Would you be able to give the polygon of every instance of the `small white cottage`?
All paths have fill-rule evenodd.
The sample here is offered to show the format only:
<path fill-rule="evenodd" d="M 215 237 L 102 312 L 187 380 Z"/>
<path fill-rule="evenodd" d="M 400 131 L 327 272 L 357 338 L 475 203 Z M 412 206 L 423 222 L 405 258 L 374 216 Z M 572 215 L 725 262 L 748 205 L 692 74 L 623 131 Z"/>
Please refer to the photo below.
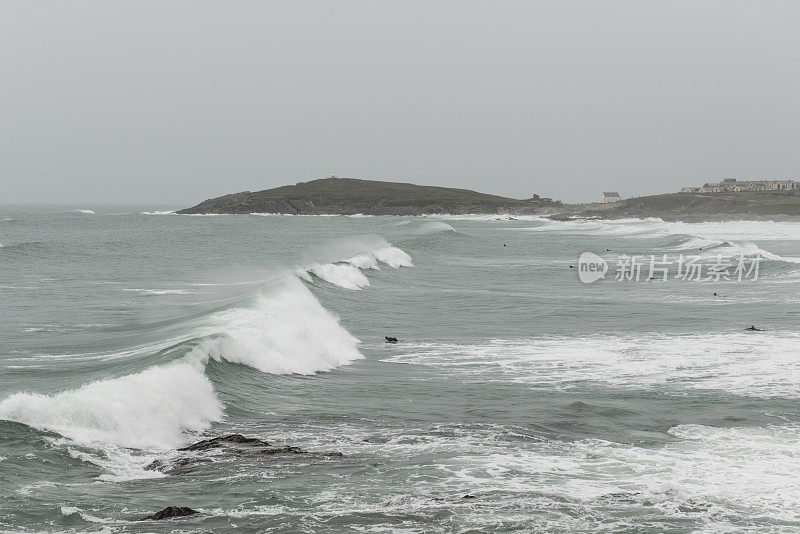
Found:
<path fill-rule="evenodd" d="M 612 203 L 621 200 L 620 195 L 616 192 L 600 192 L 599 203 Z"/>

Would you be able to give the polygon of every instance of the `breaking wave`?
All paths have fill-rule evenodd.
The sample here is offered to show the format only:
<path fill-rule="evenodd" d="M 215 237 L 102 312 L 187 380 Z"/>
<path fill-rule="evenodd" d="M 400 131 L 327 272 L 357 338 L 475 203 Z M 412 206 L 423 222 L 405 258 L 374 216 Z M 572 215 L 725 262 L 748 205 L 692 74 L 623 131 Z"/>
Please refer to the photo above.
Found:
<path fill-rule="evenodd" d="M 369 245 L 358 245 L 362 251 L 333 263 L 313 263 L 296 271 L 297 276 L 310 283 L 316 277 L 334 285 L 351 290 L 359 290 L 370 285 L 368 278 L 363 274 L 362 270 L 380 270 L 380 263 L 392 268 L 413 267 L 412 259 L 406 252 L 380 239 L 377 244 Z"/>
<path fill-rule="evenodd" d="M 299 278 L 288 273 L 260 291 L 248 304 L 217 311 L 194 325 L 192 333 L 165 350 L 163 344 L 151 346 L 151 352 L 166 362 L 150 366 L 138 372 L 91 382 L 76 389 L 50 394 L 19 392 L 0 401 L 0 419 L 22 423 L 40 430 L 58 433 L 78 445 L 99 448 L 110 462 L 108 466 L 92 455 L 89 461 L 134 478 L 153 475 L 142 470 L 142 461 L 132 471 L 130 454 L 117 449 L 166 450 L 188 443 L 192 433 L 202 432 L 224 417 L 224 408 L 206 368 L 210 361 L 243 365 L 268 374 L 311 374 L 332 370 L 364 357 L 358 350 L 359 341 L 341 325 L 338 317 L 323 307 L 310 290 Z M 395 267 L 411 265 L 410 257 L 401 250 L 387 244 L 334 264 L 320 264 L 304 272 L 327 278 L 340 287 L 359 288 L 369 284 L 359 268 L 377 268 L 379 263 Z M 160 290 L 134 290 L 138 292 Z"/>
<path fill-rule="evenodd" d="M 515 230 L 538 232 L 552 232 L 582 235 L 603 235 L 635 239 L 662 239 L 661 248 L 670 253 L 680 253 L 698 255 L 707 260 L 712 260 L 721 257 L 726 259 L 760 255 L 763 260 L 793 263 L 800 263 L 800 257 L 785 257 L 766 250 L 758 245 L 759 241 L 777 242 L 797 240 L 800 233 L 800 222 L 748 221 L 706 222 L 700 223 L 678 222 L 667 222 L 659 218 L 613 220 L 589 219 L 575 219 L 567 221 L 560 221 L 541 219 L 539 225 Z"/>
<path fill-rule="evenodd" d="M 160 366 L 154 366 L 137 373 L 116 378 L 89 383 L 75 390 L 66 391 L 51 396 L 32 393 L 17 393 L 0 402 L 0 418 L 21 423 L 42 430 L 52 431 L 85 445 L 108 444 L 124 447 L 152 449 L 164 449 L 179 446 L 182 442 L 182 434 L 187 431 L 201 431 L 207 429 L 212 421 L 222 418 L 222 406 L 215 393 L 211 382 L 204 373 L 203 365 L 197 359 L 187 359 Z"/>
<path fill-rule="evenodd" d="M 73 211 L 76 213 L 78 213 L 94 215 L 96 213 L 92 210 L 86 209 L 77 209 Z"/>

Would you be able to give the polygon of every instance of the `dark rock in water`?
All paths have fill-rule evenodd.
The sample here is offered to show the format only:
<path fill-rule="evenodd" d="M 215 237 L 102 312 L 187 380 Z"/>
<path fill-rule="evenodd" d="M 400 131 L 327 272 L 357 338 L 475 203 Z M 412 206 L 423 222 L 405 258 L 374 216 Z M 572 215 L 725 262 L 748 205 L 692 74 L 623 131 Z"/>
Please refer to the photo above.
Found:
<path fill-rule="evenodd" d="M 169 461 L 158 459 L 148 465 L 143 469 L 153 471 L 157 471 L 174 475 L 187 474 L 193 471 L 201 465 L 212 463 L 211 459 L 192 457 L 186 457 Z"/>
<path fill-rule="evenodd" d="M 285 446 L 283 447 L 277 447 L 265 448 L 258 451 L 261 454 L 271 455 L 278 454 L 306 454 L 306 452 L 298 447 L 292 446 Z"/>
<path fill-rule="evenodd" d="M 385 339 L 386 343 L 397 343 L 398 341 L 399 340 L 395 337 L 385 336 Z"/>
<path fill-rule="evenodd" d="M 141 518 L 140 521 L 153 520 L 161 520 L 170 518 L 190 516 L 199 513 L 195 510 L 188 507 L 182 507 L 170 506 L 152 515 Z"/>
<path fill-rule="evenodd" d="M 704 513 L 711 509 L 711 505 L 707 503 L 690 500 L 688 502 L 680 504 L 678 507 L 678 510 L 684 513 Z"/>
<path fill-rule="evenodd" d="M 202 451 L 222 447 L 229 444 L 250 446 L 263 447 L 269 447 L 270 443 L 254 438 L 247 438 L 239 434 L 224 436 L 198 442 L 177 450 L 184 451 Z"/>
<path fill-rule="evenodd" d="M 475 497 L 475 496 L 471 494 L 467 494 L 462 497 L 464 499 L 474 499 Z"/>
<path fill-rule="evenodd" d="M 269 442 L 254 438 L 248 438 L 239 434 L 234 434 L 201 441 L 177 450 L 184 452 L 202 453 L 210 451 L 219 451 L 234 457 L 252 457 L 280 455 L 301 455 L 331 457 L 343 457 L 342 453 L 337 452 L 319 453 L 313 453 L 294 446 L 271 446 Z M 191 473 L 199 467 L 213 462 L 213 459 L 204 457 L 200 454 L 191 454 L 183 457 L 168 459 L 157 459 L 144 468 L 173 475 L 179 475 Z"/>

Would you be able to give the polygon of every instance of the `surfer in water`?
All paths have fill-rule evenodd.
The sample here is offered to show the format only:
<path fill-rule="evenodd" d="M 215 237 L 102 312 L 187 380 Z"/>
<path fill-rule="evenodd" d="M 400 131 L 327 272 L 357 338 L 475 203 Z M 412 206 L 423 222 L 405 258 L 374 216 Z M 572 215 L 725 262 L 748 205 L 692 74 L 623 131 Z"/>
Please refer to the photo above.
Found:
<path fill-rule="evenodd" d="M 397 343 L 398 341 L 399 340 L 395 337 L 393 337 L 385 336 L 385 342 L 388 343 Z"/>

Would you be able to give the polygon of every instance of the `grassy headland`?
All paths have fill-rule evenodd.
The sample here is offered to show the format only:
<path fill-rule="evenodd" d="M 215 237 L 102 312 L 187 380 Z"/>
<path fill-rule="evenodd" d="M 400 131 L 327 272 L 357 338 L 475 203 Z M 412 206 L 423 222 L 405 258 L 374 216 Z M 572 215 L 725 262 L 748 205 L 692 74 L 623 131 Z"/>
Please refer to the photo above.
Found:
<path fill-rule="evenodd" d="M 327 178 L 255 192 L 241 192 L 207 200 L 193 207 L 177 212 L 187 214 L 214 213 L 241 214 L 254 213 L 319 214 L 417 215 L 437 213 L 461 214 L 472 213 L 559 213 L 561 203 L 535 196 L 525 200 L 509 198 L 462 189 L 345 178 Z"/>
<path fill-rule="evenodd" d="M 254 192 L 246 191 L 206 200 L 195 206 L 177 212 L 184 214 L 233 214 L 268 213 L 321 215 L 326 214 L 404 215 L 481 213 L 486 214 L 533 214 L 563 218 L 575 216 L 604 218 L 608 219 L 658 217 L 667 220 L 711 220 L 728 218 L 753 219 L 800 216 L 800 191 L 766 191 L 710 193 L 675 193 L 631 198 L 610 204 L 566 204 L 536 195 L 528 199 L 515 199 L 463 189 L 346 178 L 327 178 Z"/>

